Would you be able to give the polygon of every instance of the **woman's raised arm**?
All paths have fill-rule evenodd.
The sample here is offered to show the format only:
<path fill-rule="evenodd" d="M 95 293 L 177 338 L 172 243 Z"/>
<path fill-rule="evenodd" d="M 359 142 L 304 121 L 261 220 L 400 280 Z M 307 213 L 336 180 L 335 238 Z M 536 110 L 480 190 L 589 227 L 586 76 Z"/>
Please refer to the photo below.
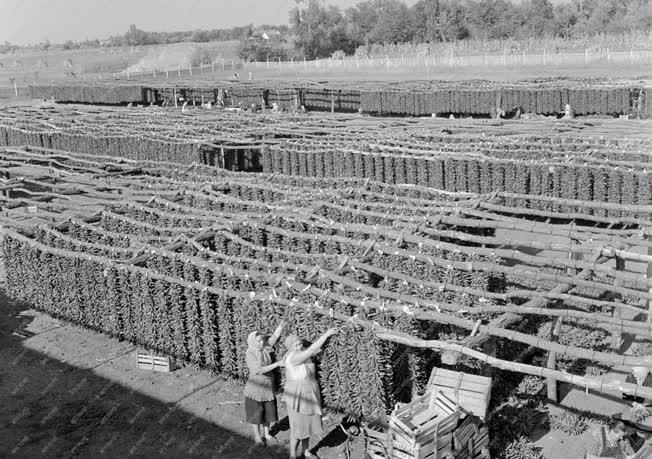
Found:
<path fill-rule="evenodd" d="M 280 337 L 281 334 L 284 328 L 287 324 L 285 321 L 281 321 L 278 325 L 273 334 L 272 334 L 268 340 L 268 345 L 270 346 L 274 346 Z"/>
<path fill-rule="evenodd" d="M 303 363 L 310 358 L 317 354 L 321 349 L 329 337 L 335 335 L 340 331 L 336 328 L 331 328 L 323 334 L 310 346 L 305 350 L 291 356 L 290 363 L 294 365 L 299 365 Z"/>

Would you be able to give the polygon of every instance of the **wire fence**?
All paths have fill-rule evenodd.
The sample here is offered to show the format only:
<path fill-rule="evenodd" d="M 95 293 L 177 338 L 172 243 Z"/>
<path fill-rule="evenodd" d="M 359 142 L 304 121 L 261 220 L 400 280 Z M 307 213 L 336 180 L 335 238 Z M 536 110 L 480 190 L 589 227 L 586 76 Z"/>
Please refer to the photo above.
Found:
<path fill-rule="evenodd" d="M 417 55 L 379 58 L 349 57 L 337 59 L 329 59 L 252 62 L 221 59 L 195 66 L 180 64 L 154 68 L 116 72 L 80 73 L 71 72 L 55 80 L 87 82 L 107 80 L 174 79 L 211 78 L 211 74 L 220 74 L 242 72 L 238 77 L 242 80 L 247 80 L 249 71 L 255 75 L 260 73 L 297 74 L 303 73 L 362 72 L 371 69 L 388 72 L 409 70 L 424 71 L 446 68 L 478 68 L 490 69 L 546 66 L 581 67 L 598 64 L 616 66 L 627 65 L 631 66 L 652 64 L 652 50 L 632 49 L 628 51 L 617 51 L 601 50 L 596 52 L 587 49 L 583 52 L 567 53 L 514 53 L 471 55 Z M 6 81 L 0 84 L 0 98 L 25 97 L 26 87 L 30 84 L 55 81 L 50 77 L 26 74 L 0 72 L 5 74 Z"/>
<path fill-rule="evenodd" d="M 529 54 L 524 52 L 517 54 L 506 54 L 460 55 L 418 56 L 391 57 L 379 58 L 351 57 L 339 59 L 324 59 L 296 61 L 281 61 L 251 62 L 245 64 L 245 68 L 256 70 L 264 69 L 299 72 L 303 70 L 307 71 L 337 69 L 345 70 L 366 69 L 371 68 L 380 69 L 384 68 L 393 69 L 439 67 L 486 67 L 557 66 L 584 66 L 594 64 L 621 65 L 643 65 L 652 63 L 652 50 L 633 50 L 611 52 L 607 50 L 596 52 L 589 51 L 574 53 L 547 53 Z"/>

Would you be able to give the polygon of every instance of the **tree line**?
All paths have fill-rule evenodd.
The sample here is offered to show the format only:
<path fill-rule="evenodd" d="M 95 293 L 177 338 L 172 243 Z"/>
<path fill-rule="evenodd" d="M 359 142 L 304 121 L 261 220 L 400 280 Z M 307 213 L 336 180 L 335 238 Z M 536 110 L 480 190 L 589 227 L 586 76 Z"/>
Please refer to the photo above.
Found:
<path fill-rule="evenodd" d="M 597 33 L 620 34 L 644 31 L 648 33 L 652 28 L 652 0 L 571 0 L 555 5 L 549 0 L 524 0 L 518 3 L 507 0 L 421 0 L 410 7 L 400 0 L 365 0 L 345 10 L 325 4 L 319 0 L 294 0 L 298 3 L 291 13 L 290 21 L 291 29 L 295 34 L 296 46 L 307 58 L 323 57 L 331 55 L 338 50 L 351 54 L 380 43 L 431 43 L 452 42 L 460 40 L 499 40 L 512 39 L 522 41 L 557 37 L 562 38 L 589 37 Z"/>
<path fill-rule="evenodd" d="M 226 29 L 200 30 L 180 32 L 146 32 L 133 25 L 125 34 L 113 36 L 103 41 L 66 42 L 61 46 L 65 49 L 100 46 L 134 46 L 190 42 L 240 40 L 243 44 L 242 57 L 248 59 L 277 59 L 326 57 L 338 53 L 366 55 L 373 54 L 380 44 L 434 44 L 470 41 L 512 40 L 523 41 L 542 39 L 568 39 L 589 38 L 597 34 L 624 34 L 649 33 L 652 28 L 652 0 L 569 0 L 554 5 L 550 0 L 523 0 L 516 2 L 509 0 L 421 0 L 410 7 L 400 0 L 364 0 L 349 8 L 343 9 L 328 4 L 323 0 L 294 0 L 297 4 L 290 12 L 289 25 L 265 25 L 254 28 L 253 24 Z M 264 29 L 281 31 L 282 39 L 277 41 L 262 40 L 255 31 Z M 0 46 L 0 52 L 14 51 L 19 47 L 6 43 Z M 54 46 L 48 42 L 38 45 L 44 50 Z"/>

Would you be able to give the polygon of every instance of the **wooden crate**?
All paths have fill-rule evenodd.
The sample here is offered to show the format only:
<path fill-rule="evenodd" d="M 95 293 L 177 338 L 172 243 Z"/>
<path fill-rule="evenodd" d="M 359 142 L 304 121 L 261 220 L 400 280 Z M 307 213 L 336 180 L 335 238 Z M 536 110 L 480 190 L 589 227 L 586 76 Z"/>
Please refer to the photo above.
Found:
<path fill-rule="evenodd" d="M 484 420 L 486 415 L 490 399 L 492 379 L 488 377 L 479 376 L 440 368 L 433 368 L 428 384 L 428 389 L 442 392 L 446 394 L 462 408 Z"/>
<path fill-rule="evenodd" d="M 467 439 L 467 443 L 460 448 L 455 447 L 453 454 L 456 459 L 489 459 L 488 448 L 489 440 L 487 427 L 482 427 L 473 435 Z M 456 430 L 453 435 L 455 443 Z"/>
<path fill-rule="evenodd" d="M 633 457 L 636 459 L 647 459 L 652 457 L 652 444 L 648 443 L 645 443 L 641 448 Z"/>
<path fill-rule="evenodd" d="M 138 361 L 137 359 L 138 368 L 162 372 L 170 372 L 174 370 L 173 363 L 169 357 L 159 356 L 151 355 L 153 354 L 138 353 Z"/>
<path fill-rule="evenodd" d="M 369 426 L 362 426 L 362 430 L 364 435 L 366 457 L 373 459 L 385 459 L 391 457 L 392 444 L 390 435 L 381 425 L 371 425 Z"/>
<path fill-rule="evenodd" d="M 389 430 L 392 440 L 392 457 L 403 459 L 437 459 L 452 451 L 452 432 L 455 428 L 463 412 L 456 409 L 455 404 L 443 393 L 428 393 L 416 398 L 410 403 L 394 410 L 389 423 Z"/>

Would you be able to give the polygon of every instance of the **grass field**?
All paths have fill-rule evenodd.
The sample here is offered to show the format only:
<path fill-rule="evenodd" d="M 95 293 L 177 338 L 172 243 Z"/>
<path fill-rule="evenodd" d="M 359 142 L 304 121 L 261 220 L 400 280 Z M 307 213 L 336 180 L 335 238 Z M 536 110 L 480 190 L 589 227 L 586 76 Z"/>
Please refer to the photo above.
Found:
<path fill-rule="evenodd" d="M 129 48 L 100 48 L 76 50 L 26 51 L 10 54 L 0 54 L 0 98 L 15 97 L 13 78 L 19 90 L 35 82 L 81 79 L 107 79 L 128 69 L 132 72 L 151 72 L 154 68 L 158 71 L 163 71 L 167 67 L 176 70 L 178 65 L 186 69 L 190 64 L 198 66 L 201 59 L 205 63 L 215 60 L 238 61 L 240 43 L 235 41 L 199 44 L 195 43 L 185 43 Z M 76 75 L 71 77 L 71 72 Z"/>

